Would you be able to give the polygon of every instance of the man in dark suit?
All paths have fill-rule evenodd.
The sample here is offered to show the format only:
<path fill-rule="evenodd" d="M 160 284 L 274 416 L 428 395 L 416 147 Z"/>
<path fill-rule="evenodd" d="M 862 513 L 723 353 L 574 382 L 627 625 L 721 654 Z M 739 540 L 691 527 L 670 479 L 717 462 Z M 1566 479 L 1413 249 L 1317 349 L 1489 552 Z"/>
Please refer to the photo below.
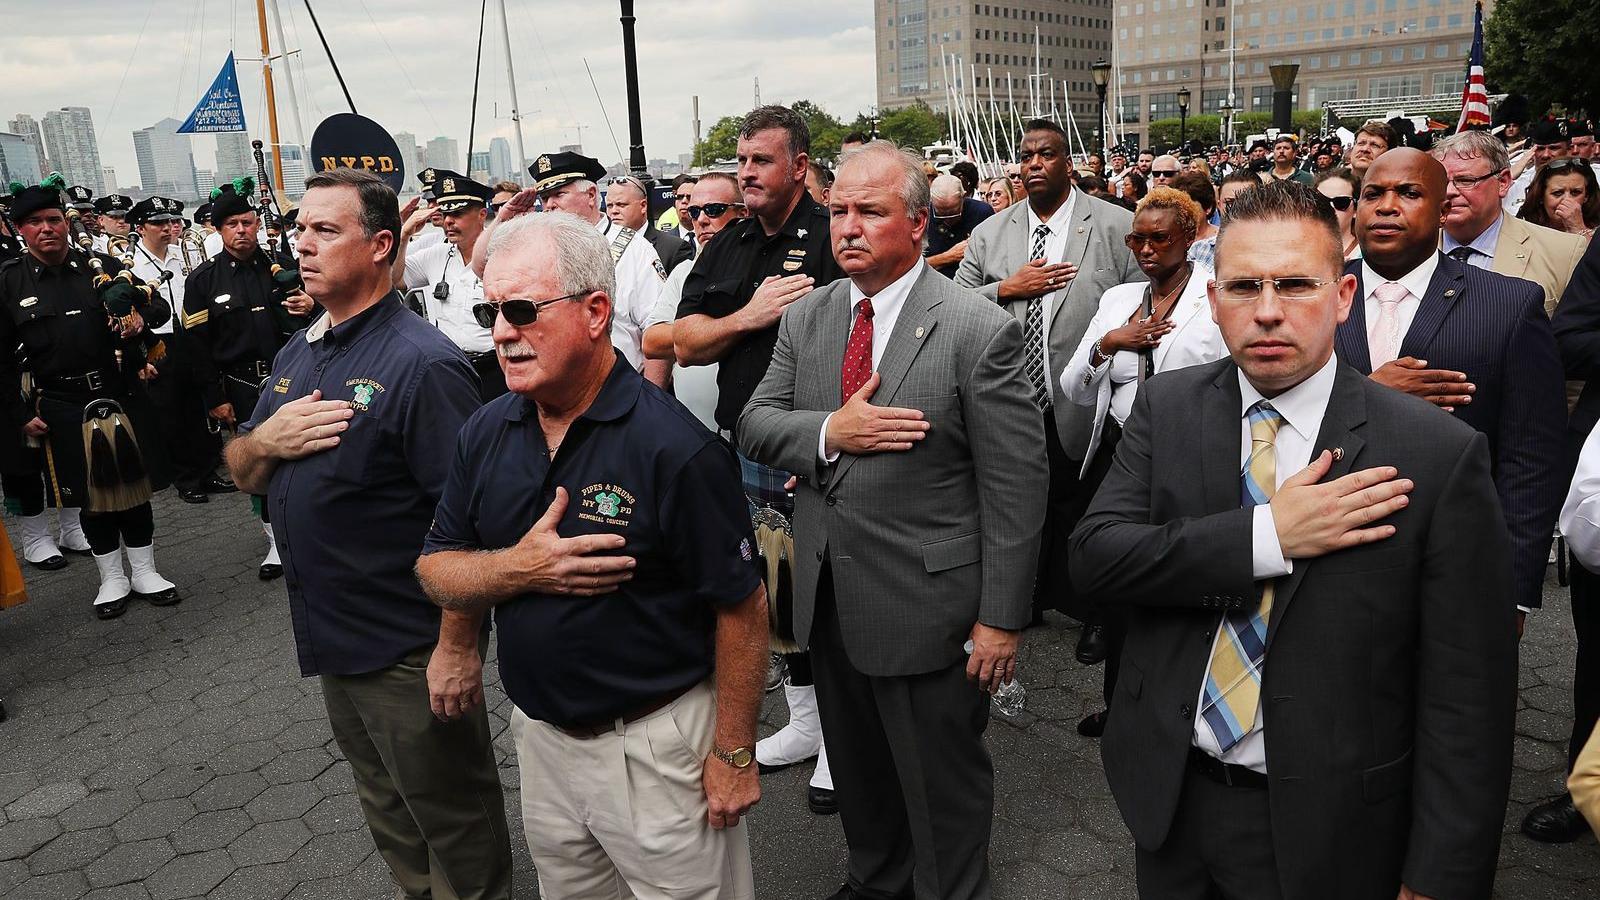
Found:
<path fill-rule="evenodd" d="M 1488 898 L 1509 784 L 1516 675 L 1509 545 L 1495 496 L 1486 438 L 1419 401 L 1381 387 L 1333 358 L 1334 336 L 1356 293 L 1355 278 L 1342 273 L 1342 242 L 1332 209 L 1305 186 L 1285 181 L 1241 193 L 1222 226 L 1210 303 L 1233 359 L 1158 375 L 1140 390 L 1110 472 L 1072 538 L 1073 573 L 1081 588 L 1113 599 L 1128 610 L 1127 639 L 1102 753 L 1109 784 L 1136 843 L 1140 895 L 1152 898 Z"/>
<path fill-rule="evenodd" d="M 641 180 L 631 175 L 614 176 L 608 183 L 605 206 L 607 215 L 612 221 L 637 232 L 651 243 L 667 273 L 691 258 L 692 252 L 688 243 L 680 237 L 658 230 L 649 214 L 648 191 Z"/>
<path fill-rule="evenodd" d="M 1487 436 L 1495 482 L 1514 550 L 1512 602 L 1519 608 L 1518 633 L 1527 610 L 1541 607 L 1542 587 L 1555 520 L 1565 493 L 1566 475 L 1561 463 L 1565 418 L 1564 375 L 1544 304 L 1544 291 L 1533 282 L 1494 274 L 1438 252 L 1446 179 L 1445 167 L 1423 152 L 1403 147 L 1381 155 L 1368 169 L 1357 207 L 1355 226 L 1364 259 L 1351 262 L 1345 271 L 1357 277 L 1356 301 L 1338 333 L 1337 348 L 1341 360 L 1380 383 L 1431 401 Z"/>
<path fill-rule="evenodd" d="M 793 634 L 810 645 L 823 728 L 850 858 L 847 883 L 834 898 L 984 900 L 991 896 L 987 855 L 993 808 L 993 768 L 982 741 L 990 690 L 1013 678 L 1020 630 L 1027 623 L 1048 476 L 1035 457 L 1045 433 L 1021 364 L 1021 326 L 1002 309 L 940 276 L 920 259 L 930 193 L 919 160 L 880 140 L 845 156 L 830 195 L 831 237 L 839 265 L 848 277 L 806 294 L 783 314 L 770 366 L 739 420 L 737 434 L 742 451 L 759 463 L 796 474 Z"/>
<path fill-rule="evenodd" d="M 1563 454 L 1564 472 L 1572 471 L 1585 440 L 1600 419 L 1600 241 L 1591 241 L 1564 291 L 1552 322 L 1567 377 L 1586 382 L 1569 422 Z M 1573 723 L 1569 743 L 1569 771 L 1600 718 L 1600 572 L 1592 571 L 1574 558 L 1570 562 L 1571 607 L 1577 644 L 1573 689 Z M 1531 810 L 1522 823 L 1522 831 L 1534 839 L 1549 842 L 1568 842 L 1587 833 L 1588 827 L 1569 794 L 1564 792 Z"/>

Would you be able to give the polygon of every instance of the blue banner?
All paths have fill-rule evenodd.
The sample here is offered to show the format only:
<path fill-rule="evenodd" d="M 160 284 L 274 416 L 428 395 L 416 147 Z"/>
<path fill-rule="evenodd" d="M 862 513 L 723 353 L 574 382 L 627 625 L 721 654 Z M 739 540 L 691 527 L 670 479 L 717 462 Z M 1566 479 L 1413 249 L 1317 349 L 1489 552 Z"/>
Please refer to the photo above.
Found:
<path fill-rule="evenodd" d="M 181 134 L 198 133 L 241 132 L 247 131 L 235 70 L 234 55 L 230 52 L 223 66 L 209 89 L 177 132 Z"/>

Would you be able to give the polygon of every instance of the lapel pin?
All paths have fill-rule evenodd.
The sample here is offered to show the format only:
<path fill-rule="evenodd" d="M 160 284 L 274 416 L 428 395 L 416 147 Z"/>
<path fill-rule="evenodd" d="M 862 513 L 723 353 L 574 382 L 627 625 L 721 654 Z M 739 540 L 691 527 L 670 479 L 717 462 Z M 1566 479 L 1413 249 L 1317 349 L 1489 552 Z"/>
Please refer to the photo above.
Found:
<path fill-rule="evenodd" d="M 1344 458 L 1345 452 L 1342 447 L 1334 447 L 1332 450 L 1333 462 L 1339 462 Z"/>
<path fill-rule="evenodd" d="M 1444 292 L 1444 295 L 1446 298 L 1453 297 L 1457 292 L 1453 289 L 1449 289 Z"/>
<path fill-rule="evenodd" d="M 1077 233 L 1083 233 L 1086 229 L 1082 226 L 1077 227 Z"/>
<path fill-rule="evenodd" d="M 919 326 L 915 329 L 914 336 L 918 339 L 924 338 L 925 333 L 925 327 Z"/>

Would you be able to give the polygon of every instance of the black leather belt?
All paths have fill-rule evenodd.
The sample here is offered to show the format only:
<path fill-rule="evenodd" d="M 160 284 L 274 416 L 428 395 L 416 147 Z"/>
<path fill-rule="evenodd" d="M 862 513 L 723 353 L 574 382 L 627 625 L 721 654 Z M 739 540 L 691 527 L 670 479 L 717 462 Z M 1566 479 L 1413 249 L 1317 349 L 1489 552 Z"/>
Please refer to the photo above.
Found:
<path fill-rule="evenodd" d="M 1226 786 L 1257 789 L 1267 789 L 1269 784 L 1267 775 L 1243 766 L 1226 763 L 1206 753 L 1197 747 L 1191 746 L 1189 750 L 1188 769 Z"/>
<path fill-rule="evenodd" d="M 553 726 L 570 737 L 580 740 L 588 740 L 614 731 L 617 718 L 621 719 L 625 723 L 631 723 L 650 715 L 666 707 L 683 695 L 686 690 L 645 704 L 614 718 L 586 723 L 578 723 L 566 726 L 560 725 Z"/>
<path fill-rule="evenodd" d="M 252 362 L 230 365 L 225 370 L 226 374 L 242 380 L 246 380 L 256 383 L 270 375 L 270 365 L 264 361 L 257 360 Z"/>
<path fill-rule="evenodd" d="M 34 379 L 36 386 L 41 390 L 66 393 L 92 393 L 104 390 L 110 380 L 104 372 L 96 370 L 83 373 L 68 375 L 36 375 Z"/>

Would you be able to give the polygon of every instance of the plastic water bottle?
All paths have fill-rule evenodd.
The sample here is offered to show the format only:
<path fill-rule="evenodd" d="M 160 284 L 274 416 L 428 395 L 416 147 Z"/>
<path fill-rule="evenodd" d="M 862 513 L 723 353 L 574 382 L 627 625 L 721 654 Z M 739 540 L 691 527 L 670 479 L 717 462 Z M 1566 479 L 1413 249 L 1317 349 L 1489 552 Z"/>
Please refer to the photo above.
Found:
<path fill-rule="evenodd" d="M 993 691 L 991 701 L 993 709 L 1001 715 L 1008 718 L 1013 718 L 1024 712 L 1026 693 L 1024 686 L 1018 681 L 1014 679 L 1002 683 Z M 970 639 L 964 643 L 964 651 L 969 655 L 974 651 L 974 644 Z"/>

